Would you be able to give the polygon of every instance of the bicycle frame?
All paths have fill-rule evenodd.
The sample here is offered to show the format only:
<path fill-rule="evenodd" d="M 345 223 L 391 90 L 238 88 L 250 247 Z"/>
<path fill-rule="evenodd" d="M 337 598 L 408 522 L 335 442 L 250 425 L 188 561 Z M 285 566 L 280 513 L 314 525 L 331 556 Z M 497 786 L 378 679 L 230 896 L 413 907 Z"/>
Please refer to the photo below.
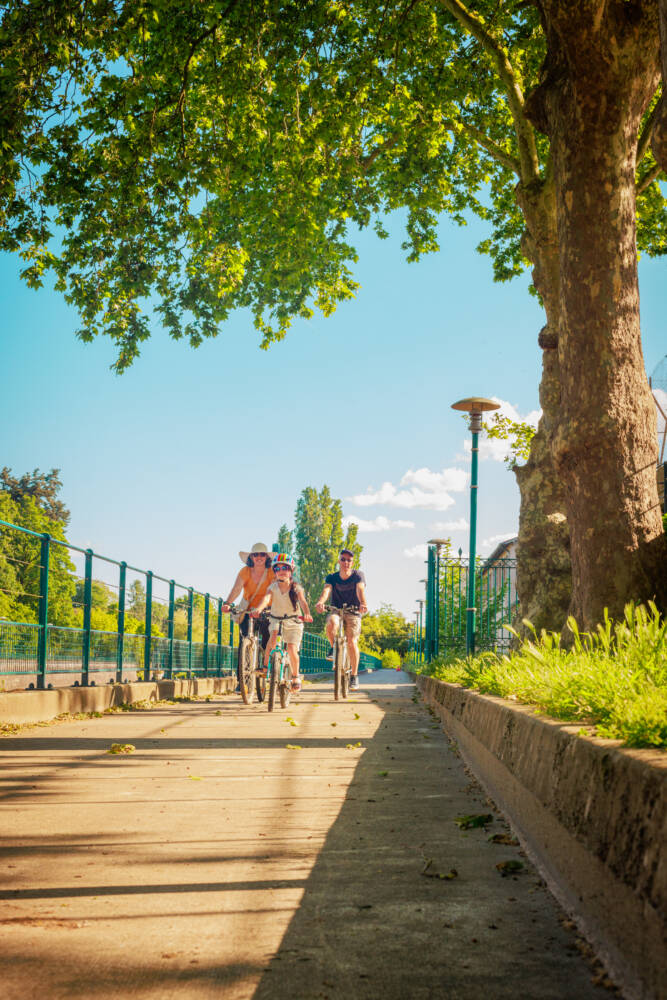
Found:
<path fill-rule="evenodd" d="M 269 695 L 267 705 L 268 711 L 273 711 L 276 691 L 278 690 L 281 707 L 284 708 L 288 706 L 291 694 L 291 672 L 283 635 L 283 625 L 285 620 L 290 619 L 301 620 L 296 616 L 274 617 L 278 624 L 276 643 L 270 655 L 267 676 L 267 683 L 269 690 Z"/>

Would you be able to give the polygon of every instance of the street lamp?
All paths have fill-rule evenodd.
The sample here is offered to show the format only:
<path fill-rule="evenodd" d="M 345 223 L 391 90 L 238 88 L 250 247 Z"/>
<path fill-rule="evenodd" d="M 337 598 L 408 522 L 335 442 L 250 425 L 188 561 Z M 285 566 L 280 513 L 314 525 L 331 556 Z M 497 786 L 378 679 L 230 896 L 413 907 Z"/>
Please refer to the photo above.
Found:
<path fill-rule="evenodd" d="M 440 626 L 439 622 L 440 612 L 440 559 L 441 549 L 449 544 L 449 539 L 435 538 L 428 541 L 428 545 L 436 546 L 436 555 L 434 601 L 433 617 L 435 622 L 433 642 L 433 652 L 436 657 L 439 655 L 439 636 Z"/>
<path fill-rule="evenodd" d="M 418 619 L 419 639 L 419 662 L 422 662 L 423 644 L 423 611 L 424 599 L 416 599 L 416 601 L 419 605 Z"/>
<path fill-rule="evenodd" d="M 478 477 L 478 441 L 479 433 L 482 429 L 482 413 L 499 409 L 499 404 L 493 400 L 481 397 L 470 397 L 452 404 L 453 409 L 468 412 L 470 416 L 469 426 L 472 433 L 471 474 L 470 519 L 468 586 L 466 624 L 466 655 L 473 655 L 475 647 L 476 610 L 475 603 L 476 599 L 475 580 L 477 502 Z"/>

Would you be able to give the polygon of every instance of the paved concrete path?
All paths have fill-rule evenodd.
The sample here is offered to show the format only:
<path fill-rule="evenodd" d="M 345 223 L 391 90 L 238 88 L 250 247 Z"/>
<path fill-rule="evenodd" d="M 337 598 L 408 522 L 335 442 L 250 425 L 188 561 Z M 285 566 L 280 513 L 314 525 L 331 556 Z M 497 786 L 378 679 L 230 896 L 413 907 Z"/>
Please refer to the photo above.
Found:
<path fill-rule="evenodd" d="M 508 832 L 499 815 L 487 829 L 459 830 L 454 817 L 491 811 L 430 713 L 417 702 L 406 675 L 389 672 L 363 677 L 361 691 L 345 703 L 335 703 L 330 683 L 310 684 L 286 712 L 242 706 L 237 696 L 62 723 L 1 740 L 0 872 L 0 993 L 5 1000 L 120 1000 L 212 998 L 268 1000 L 312 998 L 583 1000 L 610 996 L 591 983 L 591 970 L 530 866 L 516 876 L 500 877 L 496 863 L 521 859 L 518 848 L 489 842 L 490 834 Z M 112 741 L 135 744 L 131 756 L 108 755 Z"/>

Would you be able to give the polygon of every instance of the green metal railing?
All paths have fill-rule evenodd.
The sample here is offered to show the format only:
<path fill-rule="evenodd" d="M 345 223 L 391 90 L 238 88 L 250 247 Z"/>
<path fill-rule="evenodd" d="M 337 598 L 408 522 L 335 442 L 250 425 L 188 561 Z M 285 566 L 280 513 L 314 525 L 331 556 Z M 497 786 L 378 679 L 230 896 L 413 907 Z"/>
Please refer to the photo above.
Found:
<path fill-rule="evenodd" d="M 470 575 L 470 562 L 459 553 L 459 558 L 442 557 L 436 545 L 429 545 L 428 550 L 424 622 L 423 629 L 420 620 L 416 623 L 409 656 L 415 663 L 428 661 L 440 655 L 454 654 L 466 656 L 466 626 L 470 619 L 471 603 L 475 612 L 475 628 L 473 648 L 477 651 L 490 650 L 502 653 L 509 650 L 513 636 L 506 626 L 515 624 L 519 611 L 519 604 L 516 586 L 516 559 L 503 558 L 492 561 L 475 559 L 474 582 Z"/>
<path fill-rule="evenodd" d="M 34 675 L 38 689 L 47 688 L 47 677 L 80 673 L 78 684 L 90 686 L 92 674 L 108 674 L 110 681 L 123 682 L 131 671 L 145 681 L 159 676 L 168 679 L 181 675 L 207 677 L 230 675 L 235 669 L 235 647 L 238 643 L 233 621 L 222 612 L 223 600 L 153 573 L 110 558 L 43 534 L 0 520 L 0 532 L 10 530 L 34 539 L 40 550 L 34 568 L 38 571 L 38 592 L 27 595 L 37 601 L 37 622 L 23 622 L 0 619 L 0 675 Z M 53 554 L 56 547 L 84 556 L 82 628 L 49 623 L 49 587 Z M 95 559 L 118 568 L 116 631 L 105 631 L 92 628 L 93 569 Z M 126 631 L 127 571 L 145 578 L 145 614 L 142 634 Z M 323 637 L 305 632 L 302 645 L 301 670 L 309 673 L 330 671 L 332 665 L 325 658 L 328 643 Z M 167 636 L 157 635 L 153 622 L 154 586 L 157 581 L 168 586 Z M 193 640 L 194 598 L 203 598 L 203 642 Z M 175 637 L 175 613 L 185 607 L 187 615 L 187 638 Z M 380 666 L 380 659 L 361 653 L 361 667 L 373 669 Z M 187 594 L 187 601 L 176 602 L 177 589 Z"/>

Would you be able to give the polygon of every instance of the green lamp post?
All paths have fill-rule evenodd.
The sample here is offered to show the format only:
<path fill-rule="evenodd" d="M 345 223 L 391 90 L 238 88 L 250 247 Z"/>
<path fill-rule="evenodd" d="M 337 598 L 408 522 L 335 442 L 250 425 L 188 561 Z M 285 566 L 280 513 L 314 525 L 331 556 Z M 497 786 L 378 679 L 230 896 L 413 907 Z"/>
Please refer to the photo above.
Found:
<path fill-rule="evenodd" d="M 482 429 L 482 413 L 498 409 L 500 404 L 493 400 L 482 397 L 470 397 L 452 404 L 453 409 L 468 412 L 470 416 L 469 426 L 472 434 L 471 476 L 470 519 L 468 585 L 466 623 L 466 655 L 473 655 L 475 650 L 476 608 L 475 568 L 476 558 L 476 531 L 478 476 L 478 442 L 479 434 Z"/>
<path fill-rule="evenodd" d="M 428 541 L 428 546 L 434 546 L 436 551 L 435 564 L 433 567 L 434 575 L 434 580 L 432 586 L 434 603 L 434 607 L 432 619 L 433 623 L 433 654 L 436 658 L 439 654 L 440 609 L 440 568 L 441 550 L 448 545 L 449 539 L 435 538 Z M 431 568 L 431 562 L 428 567 Z"/>

